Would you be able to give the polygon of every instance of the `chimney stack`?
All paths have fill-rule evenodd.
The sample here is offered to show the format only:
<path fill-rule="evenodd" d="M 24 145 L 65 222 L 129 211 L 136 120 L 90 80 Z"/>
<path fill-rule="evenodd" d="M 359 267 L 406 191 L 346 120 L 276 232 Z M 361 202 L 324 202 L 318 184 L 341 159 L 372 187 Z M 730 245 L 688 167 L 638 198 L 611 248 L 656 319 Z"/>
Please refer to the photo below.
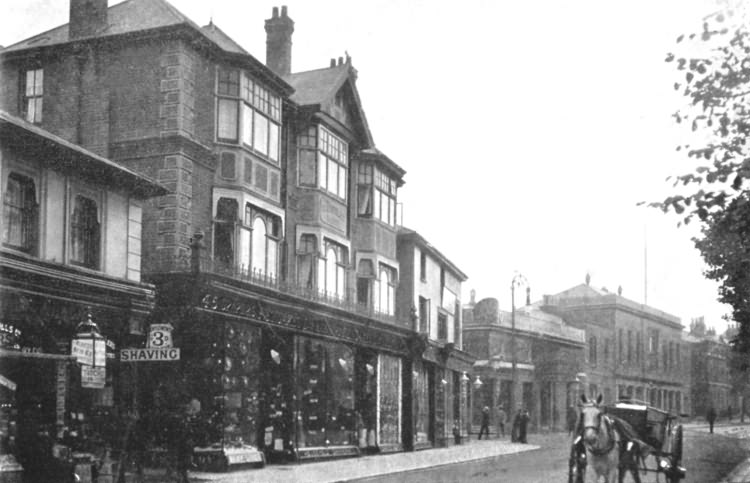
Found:
<path fill-rule="evenodd" d="M 291 73 L 292 41 L 292 34 L 294 30 L 294 22 L 287 16 L 287 7 L 282 5 L 280 16 L 278 7 L 273 7 L 272 12 L 272 18 L 265 20 L 265 28 L 267 36 L 266 66 L 282 77 Z"/>
<path fill-rule="evenodd" d="M 106 30 L 108 23 L 107 13 L 108 5 L 108 0 L 70 0 L 69 19 L 69 39 L 72 40 L 94 36 Z"/>

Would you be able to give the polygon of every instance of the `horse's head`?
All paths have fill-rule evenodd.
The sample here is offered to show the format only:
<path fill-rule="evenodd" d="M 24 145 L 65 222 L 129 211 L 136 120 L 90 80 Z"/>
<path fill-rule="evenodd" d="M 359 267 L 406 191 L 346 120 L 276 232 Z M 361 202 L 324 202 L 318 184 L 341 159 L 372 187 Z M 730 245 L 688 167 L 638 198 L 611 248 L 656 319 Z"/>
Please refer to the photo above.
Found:
<path fill-rule="evenodd" d="M 600 436 L 602 421 L 602 411 L 599 406 L 602 400 L 602 395 L 599 395 L 595 402 L 587 399 L 585 395 L 581 396 L 582 404 L 579 424 L 582 428 L 584 441 L 591 446 L 596 446 L 598 440 Z"/>

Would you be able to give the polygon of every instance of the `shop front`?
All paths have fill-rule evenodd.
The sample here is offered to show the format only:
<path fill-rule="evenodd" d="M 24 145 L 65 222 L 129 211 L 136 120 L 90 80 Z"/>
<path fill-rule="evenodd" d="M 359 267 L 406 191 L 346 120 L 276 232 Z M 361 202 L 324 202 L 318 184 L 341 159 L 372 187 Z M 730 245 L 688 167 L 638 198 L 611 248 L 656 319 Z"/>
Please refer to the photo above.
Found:
<path fill-rule="evenodd" d="M 156 318 L 175 327 L 175 337 L 182 349 L 181 367 L 185 372 L 183 388 L 173 391 L 183 393 L 185 399 L 198 398 L 201 408 L 200 425 L 205 427 L 204 437 L 194 449 L 194 460 L 201 469 L 219 471 L 243 464 L 257 464 L 350 456 L 403 450 L 403 363 L 406 337 L 395 328 L 322 307 L 312 313 L 309 302 L 258 289 L 250 292 L 232 280 L 209 277 L 200 283 L 191 283 L 187 274 L 185 283 L 192 286 L 192 307 L 182 311 L 168 307 L 158 308 Z M 182 304 L 188 301 L 176 293 L 171 297 L 165 287 L 160 293 L 160 302 Z"/>
<path fill-rule="evenodd" d="M 41 482 L 96 481 L 97 474 L 109 471 L 105 466 L 119 449 L 123 425 L 122 413 L 127 412 L 132 390 L 115 358 L 115 350 L 127 336 L 131 321 L 142 320 L 146 313 L 133 313 L 130 302 L 143 303 L 146 308 L 152 292 L 144 290 L 140 302 L 119 300 L 121 307 L 110 304 L 90 305 L 92 298 L 67 299 L 49 294 L 34 294 L 14 289 L 10 271 L 6 271 L 0 300 L 0 481 L 28 481 Z M 91 295 L 105 302 L 116 302 L 115 294 L 94 291 Z M 74 295 L 76 290 L 68 290 L 68 294 Z"/>

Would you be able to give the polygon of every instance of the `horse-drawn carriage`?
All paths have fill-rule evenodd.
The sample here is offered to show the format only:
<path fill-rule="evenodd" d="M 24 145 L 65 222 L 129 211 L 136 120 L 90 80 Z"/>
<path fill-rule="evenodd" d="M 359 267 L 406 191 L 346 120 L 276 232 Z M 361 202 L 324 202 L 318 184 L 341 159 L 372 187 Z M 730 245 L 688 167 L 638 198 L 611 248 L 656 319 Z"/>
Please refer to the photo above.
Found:
<path fill-rule="evenodd" d="M 581 410 L 574 439 L 571 446 L 569 465 L 569 483 L 583 483 L 588 466 L 599 476 L 603 475 L 609 483 L 617 470 L 618 482 L 622 482 L 626 473 L 630 471 L 635 482 L 640 483 L 639 470 L 663 474 L 668 483 L 677 483 L 685 477 L 686 471 L 681 465 L 683 444 L 683 427 L 678 422 L 676 415 L 654 408 L 643 402 L 634 400 L 622 400 L 611 405 L 601 406 L 601 396 L 594 402 L 590 402 L 583 396 Z M 653 456 L 655 467 L 649 468 L 646 463 L 648 456 Z"/>

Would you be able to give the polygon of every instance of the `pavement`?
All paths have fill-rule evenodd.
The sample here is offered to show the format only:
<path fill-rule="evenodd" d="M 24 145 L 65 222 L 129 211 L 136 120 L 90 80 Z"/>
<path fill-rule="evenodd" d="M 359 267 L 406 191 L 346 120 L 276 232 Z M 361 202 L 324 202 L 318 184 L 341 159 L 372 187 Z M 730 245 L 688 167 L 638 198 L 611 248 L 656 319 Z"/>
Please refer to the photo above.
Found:
<path fill-rule="evenodd" d="M 735 423 L 731 422 L 717 423 L 714 428 L 714 433 L 725 436 L 743 439 L 750 439 L 750 425 L 748 422 L 740 423 L 739 421 Z M 727 476 L 722 479 L 719 483 L 750 483 L 750 456 L 737 465 Z M 698 429 L 708 431 L 708 426 L 704 421 L 703 423 L 693 423 L 685 424 L 686 427 L 691 427 L 695 424 Z"/>
<path fill-rule="evenodd" d="M 240 469 L 224 473 L 190 472 L 190 482 L 233 483 L 285 483 L 294 482 L 317 483 L 337 483 L 375 477 L 388 474 L 396 474 L 425 468 L 483 459 L 540 449 L 539 445 L 512 443 L 506 438 L 499 439 L 469 440 L 459 445 L 409 452 L 364 456 L 298 464 L 268 465 L 263 468 Z M 148 482 L 168 482 L 163 472 L 147 471 L 146 478 Z M 529 436 L 532 442 L 535 434 Z"/>

